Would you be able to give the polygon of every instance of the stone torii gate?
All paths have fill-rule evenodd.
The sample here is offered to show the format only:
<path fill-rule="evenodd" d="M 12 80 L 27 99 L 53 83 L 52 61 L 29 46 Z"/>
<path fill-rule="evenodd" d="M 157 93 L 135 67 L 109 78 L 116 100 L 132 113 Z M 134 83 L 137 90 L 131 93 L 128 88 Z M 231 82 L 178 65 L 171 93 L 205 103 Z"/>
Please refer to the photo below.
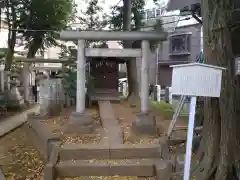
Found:
<path fill-rule="evenodd" d="M 142 57 L 141 74 L 141 111 L 140 115 L 137 116 L 138 118 L 135 123 L 136 127 L 140 127 L 141 131 L 147 131 L 151 133 L 153 129 L 151 128 L 145 128 L 155 125 L 152 119 L 147 116 L 149 110 L 148 103 L 148 74 L 149 68 L 148 63 L 148 59 L 150 56 L 150 49 L 149 40 L 158 40 L 162 41 L 167 39 L 167 33 L 149 32 L 137 31 L 133 32 L 129 31 L 80 31 L 62 31 L 60 34 L 60 38 L 63 40 L 78 40 L 77 59 L 77 77 L 76 112 L 72 113 L 70 122 L 70 126 L 74 127 L 75 132 L 79 130 L 81 126 L 86 125 L 90 125 L 92 122 L 92 117 L 91 117 L 85 113 L 85 69 L 86 57 L 137 57 Z M 132 41 L 141 40 L 142 48 L 140 49 L 124 49 L 90 48 L 85 48 L 85 40 L 123 40 Z"/>
<path fill-rule="evenodd" d="M 23 81 L 24 87 L 24 99 L 27 103 L 29 100 L 29 84 L 30 79 L 29 78 L 30 71 L 29 66 L 31 63 L 66 63 L 70 61 L 67 59 L 52 59 L 38 58 L 34 58 L 18 57 L 14 57 L 14 60 L 17 62 L 24 62 L 24 67 L 23 65 L 24 73 L 24 77 Z"/>

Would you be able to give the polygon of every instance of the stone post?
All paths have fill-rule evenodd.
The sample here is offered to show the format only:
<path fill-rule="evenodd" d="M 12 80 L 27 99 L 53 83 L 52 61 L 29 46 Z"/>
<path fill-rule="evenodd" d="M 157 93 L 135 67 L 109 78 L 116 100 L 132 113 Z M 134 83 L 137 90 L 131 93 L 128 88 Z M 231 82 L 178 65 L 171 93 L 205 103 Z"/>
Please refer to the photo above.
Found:
<path fill-rule="evenodd" d="M 32 71 L 32 85 L 35 85 L 36 76 L 36 72 L 34 71 Z"/>
<path fill-rule="evenodd" d="M 141 105 L 141 113 L 148 113 L 149 108 L 148 105 L 148 91 L 149 89 L 148 76 L 149 72 L 148 74 L 149 69 L 148 60 L 150 53 L 150 48 L 149 41 L 143 40 L 142 43 L 142 55 L 141 72 Z"/>
<path fill-rule="evenodd" d="M 7 90 L 10 90 L 11 88 L 11 82 L 10 84 L 11 80 L 10 73 L 9 71 L 5 71 L 5 75 L 7 82 L 6 80 Z"/>

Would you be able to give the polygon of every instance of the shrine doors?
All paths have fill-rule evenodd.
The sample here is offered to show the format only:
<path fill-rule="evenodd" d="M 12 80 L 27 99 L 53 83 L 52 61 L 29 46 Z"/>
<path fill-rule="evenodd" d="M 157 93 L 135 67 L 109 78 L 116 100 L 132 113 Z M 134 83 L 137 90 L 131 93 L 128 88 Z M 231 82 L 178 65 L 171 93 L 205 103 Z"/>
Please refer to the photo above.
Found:
<path fill-rule="evenodd" d="M 118 89 L 118 62 L 114 60 L 111 60 L 111 58 L 95 58 L 91 60 L 91 74 L 95 80 L 95 88 L 98 89 L 119 90 Z"/>

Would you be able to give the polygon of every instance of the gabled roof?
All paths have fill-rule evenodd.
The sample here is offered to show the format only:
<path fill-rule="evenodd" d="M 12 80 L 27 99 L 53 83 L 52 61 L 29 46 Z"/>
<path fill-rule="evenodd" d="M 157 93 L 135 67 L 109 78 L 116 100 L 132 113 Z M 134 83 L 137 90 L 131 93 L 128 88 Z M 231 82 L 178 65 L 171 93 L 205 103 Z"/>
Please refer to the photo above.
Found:
<path fill-rule="evenodd" d="M 167 7 L 167 11 L 170 11 L 179 10 L 187 6 L 190 6 L 192 4 L 201 3 L 201 0 L 169 0 Z"/>

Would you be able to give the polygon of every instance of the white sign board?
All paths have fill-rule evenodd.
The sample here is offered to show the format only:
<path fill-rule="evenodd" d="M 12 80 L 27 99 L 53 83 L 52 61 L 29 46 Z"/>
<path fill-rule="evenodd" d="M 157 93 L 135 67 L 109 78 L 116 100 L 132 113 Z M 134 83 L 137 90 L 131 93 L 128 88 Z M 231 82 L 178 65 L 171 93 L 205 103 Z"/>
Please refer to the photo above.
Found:
<path fill-rule="evenodd" d="M 208 97 L 219 97 L 220 95 L 221 85 L 222 71 L 226 68 L 197 63 L 189 63 L 191 64 L 174 65 L 170 67 L 173 67 L 172 80 L 172 94 L 177 95 L 199 96 Z"/>
<path fill-rule="evenodd" d="M 184 180 L 190 180 L 190 173 L 192 148 L 193 134 L 196 106 L 196 100 L 197 96 L 214 97 L 220 97 L 222 72 L 225 68 L 203 64 L 197 63 L 189 63 L 191 64 L 175 65 L 170 67 L 173 67 L 172 84 L 172 94 L 179 95 L 184 95 L 191 96 L 189 121 L 188 124 L 188 128 L 187 141 L 185 158 L 184 173 Z"/>

